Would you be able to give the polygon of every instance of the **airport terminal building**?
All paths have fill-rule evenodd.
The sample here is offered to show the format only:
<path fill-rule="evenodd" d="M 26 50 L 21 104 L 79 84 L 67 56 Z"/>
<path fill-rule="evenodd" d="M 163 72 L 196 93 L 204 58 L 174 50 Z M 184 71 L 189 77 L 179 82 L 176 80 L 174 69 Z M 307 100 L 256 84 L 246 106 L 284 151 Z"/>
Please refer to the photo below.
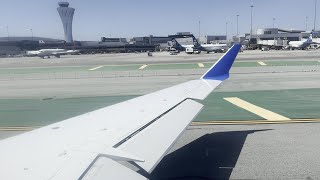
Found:
<path fill-rule="evenodd" d="M 246 34 L 246 39 L 251 42 L 249 43 L 251 44 L 255 44 L 260 47 L 269 45 L 270 46 L 274 46 L 283 47 L 288 45 L 288 42 L 293 41 L 298 41 L 309 38 L 311 32 L 309 32 L 302 30 L 289 30 L 277 28 L 266 28 L 264 29 L 257 29 L 255 33 L 251 35 L 250 34 Z"/>

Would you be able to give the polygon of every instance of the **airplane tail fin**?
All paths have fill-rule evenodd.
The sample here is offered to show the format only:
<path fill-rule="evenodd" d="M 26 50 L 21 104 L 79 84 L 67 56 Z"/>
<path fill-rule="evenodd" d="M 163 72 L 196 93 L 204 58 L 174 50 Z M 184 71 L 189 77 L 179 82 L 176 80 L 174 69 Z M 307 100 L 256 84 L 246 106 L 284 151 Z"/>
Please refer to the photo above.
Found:
<path fill-rule="evenodd" d="M 312 43 L 313 40 L 312 35 L 313 37 L 313 33 L 310 33 L 310 35 L 306 42 L 307 43 Z"/>
<path fill-rule="evenodd" d="M 194 48 L 195 46 L 196 48 L 200 46 L 200 44 L 197 39 L 193 36 L 192 36 Z"/>
<path fill-rule="evenodd" d="M 241 44 L 234 44 L 216 63 L 200 78 L 203 79 L 216 80 L 220 80 L 222 81 L 229 78 L 229 71 L 241 47 Z"/>
<path fill-rule="evenodd" d="M 174 38 L 172 39 L 173 45 L 173 47 L 178 49 L 182 48 L 181 44 Z"/>

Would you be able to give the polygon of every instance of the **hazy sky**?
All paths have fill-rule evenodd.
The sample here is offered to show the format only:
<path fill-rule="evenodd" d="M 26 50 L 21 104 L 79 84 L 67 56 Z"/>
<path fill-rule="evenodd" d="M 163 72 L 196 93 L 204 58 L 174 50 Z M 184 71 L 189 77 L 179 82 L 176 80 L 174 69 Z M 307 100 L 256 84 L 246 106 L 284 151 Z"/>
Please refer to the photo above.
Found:
<path fill-rule="evenodd" d="M 236 35 L 236 15 L 239 14 L 239 33 L 243 34 L 250 31 L 250 7 L 252 0 L 142 0 L 69 0 L 70 6 L 76 9 L 73 24 L 73 35 L 75 40 L 99 40 L 101 36 L 111 37 L 128 37 L 150 35 L 163 35 L 174 34 L 177 32 L 191 32 L 198 36 L 198 21 L 201 20 L 201 35 L 217 35 L 226 33 L 226 22 L 228 22 L 228 35 Z M 61 20 L 56 9 L 58 5 L 59 0 L 2 0 L 0 7 L 0 36 L 7 36 L 6 27 L 8 25 L 10 36 L 31 36 L 30 28 L 32 28 L 35 36 L 56 38 L 63 39 L 63 32 Z M 314 0 L 253 0 L 254 9 L 253 10 L 253 28 L 272 27 L 274 17 L 275 19 L 275 25 L 282 28 L 299 29 L 305 30 L 306 26 L 306 18 L 308 15 L 308 30 L 313 29 L 314 9 Z M 320 24 L 317 23 L 317 29 L 320 29 Z"/>

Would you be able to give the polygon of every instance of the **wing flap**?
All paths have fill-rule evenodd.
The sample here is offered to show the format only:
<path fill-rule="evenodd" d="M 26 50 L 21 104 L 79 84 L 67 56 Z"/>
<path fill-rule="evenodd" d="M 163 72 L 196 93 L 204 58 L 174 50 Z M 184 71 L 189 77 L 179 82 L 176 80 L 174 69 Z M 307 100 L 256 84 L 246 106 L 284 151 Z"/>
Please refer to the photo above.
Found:
<path fill-rule="evenodd" d="M 79 179 L 86 180 L 98 179 L 111 180 L 124 180 L 128 179 L 133 180 L 143 180 L 148 179 L 143 176 L 122 165 L 117 162 L 107 158 L 100 158 L 102 159 L 97 160 L 95 164 L 93 165 L 92 170 L 87 173 L 84 177 L 83 177 Z"/>
<path fill-rule="evenodd" d="M 141 168 L 150 173 L 156 166 L 165 155 L 170 148 L 179 137 L 194 118 L 202 109 L 203 105 L 199 103 L 192 100 L 186 100 L 178 106 L 142 131 L 120 146 L 118 147 L 124 151 L 129 152 L 145 159 L 145 162 L 136 162 Z"/>

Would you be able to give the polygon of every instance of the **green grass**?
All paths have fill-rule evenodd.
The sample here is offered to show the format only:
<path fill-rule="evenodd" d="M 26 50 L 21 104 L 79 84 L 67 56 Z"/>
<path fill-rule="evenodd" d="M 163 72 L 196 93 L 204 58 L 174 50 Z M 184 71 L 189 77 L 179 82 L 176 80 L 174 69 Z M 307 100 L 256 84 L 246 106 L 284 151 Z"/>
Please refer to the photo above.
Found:
<path fill-rule="evenodd" d="M 139 68 L 143 65 L 123 65 L 113 66 L 109 65 L 111 66 L 105 66 L 101 68 L 94 70 L 95 71 L 126 71 L 139 70 Z M 94 68 L 93 66 L 92 68 Z"/>
<path fill-rule="evenodd" d="M 150 65 L 146 68 L 144 69 L 147 70 L 157 70 L 174 69 L 194 69 L 199 68 L 199 67 L 197 63 L 192 63 L 194 64 L 154 64 Z"/>
<path fill-rule="evenodd" d="M 225 97 L 232 97 L 237 94 L 231 93 L 213 93 L 203 101 L 199 101 L 204 105 L 204 107 L 200 114 L 196 117 L 194 121 L 203 121 L 224 120 L 257 120 L 261 119 L 260 117 L 245 110 L 241 108 L 239 108 L 228 102 L 223 99 Z"/>
<path fill-rule="evenodd" d="M 213 92 L 206 100 L 199 102 L 205 105 L 205 106 L 201 113 L 195 119 L 195 121 L 228 120 L 260 120 L 262 118 L 230 103 L 222 99 L 225 97 L 237 97 L 261 107 L 290 118 L 320 118 L 320 113 L 319 109 L 320 105 L 320 89 L 305 89 L 301 90 L 287 90 L 265 91 L 239 92 Z M 41 126 L 53 123 L 104 107 L 136 97 L 137 96 L 119 96 L 111 97 L 107 96 L 105 97 L 87 97 L 77 98 L 55 99 L 48 100 L 34 99 L 4 99 L 0 100 L 0 127 L 9 126 Z"/>
<path fill-rule="evenodd" d="M 0 100 L 0 127 L 9 126 L 41 126 L 49 124 L 56 122 L 79 115 L 123 101 L 134 97 L 136 96 L 116 96 L 114 97 L 90 97 L 78 98 L 56 99 L 47 100 L 37 99 L 4 99 Z"/>
<path fill-rule="evenodd" d="M 91 72 L 105 72 L 111 71 L 109 72 L 118 71 L 136 71 L 155 70 L 178 69 L 198 69 L 200 68 L 197 63 L 188 63 L 186 64 L 151 64 L 142 70 L 138 69 L 143 65 L 110 65 L 99 68 Z M 20 68 L 0 69 L 0 74 L 20 74 L 41 73 L 50 73 L 73 72 L 89 72 L 91 71 L 88 70 L 99 66 L 98 66 L 68 67 L 59 67 L 37 68 Z M 320 65 L 320 62 L 316 61 L 262 61 L 269 66 L 309 66 Z M 234 63 L 234 67 L 255 67 L 260 66 L 257 61 L 247 62 L 236 62 Z M 214 62 L 210 63 L 203 63 L 205 67 L 203 68 L 208 68 L 212 66 Z"/>
<path fill-rule="evenodd" d="M 283 90 L 269 91 L 235 92 L 220 92 L 212 93 L 203 103 L 205 106 L 203 110 L 200 114 L 195 120 L 197 121 L 220 120 L 258 120 L 262 118 L 243 109 L 239 108 L 222 99 L 225 97 L 237 97 L 256 105 L 292 119 L 299 118 L 320 118 L 320 113 L 319 109 L 320 105 L 320 89 L 304 89 L 302 90 Z"/>
<path fill-rule="evenodd" d="M 49 67 L 47 68 L 16 68 L 2 69 L 0 70 L 0 74 L 23 74 L 40 73 L 48 73 L 65 72 L 71 72 L 86 71 L 90 68 L 88 67 L 52 67 L 54 68 Z"/>
<path fill-rule="evenodd" d="M 305 66 L 320 65 L 320 63 L 317 61 L 270 61 L 265 63 L 269 66 Z"/>

